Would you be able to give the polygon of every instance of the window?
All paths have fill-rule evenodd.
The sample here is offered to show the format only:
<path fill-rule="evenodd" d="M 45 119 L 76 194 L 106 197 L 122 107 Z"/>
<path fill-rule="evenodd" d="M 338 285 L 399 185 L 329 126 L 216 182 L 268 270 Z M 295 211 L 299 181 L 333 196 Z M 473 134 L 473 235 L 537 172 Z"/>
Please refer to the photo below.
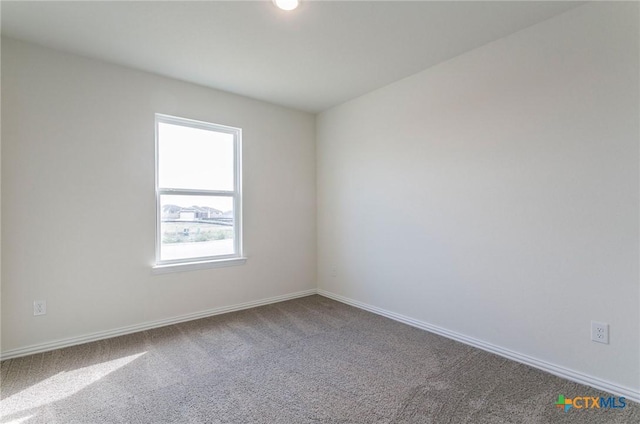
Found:
<path fill-rule="evenodd" d="M 157 208 L 156 269 L 188 264 L 211 266 L 232 264 L 245 261 L 242 256 L 241 205 L 241 129 L 203 122 L 156 114 L 156 192 Z"/>

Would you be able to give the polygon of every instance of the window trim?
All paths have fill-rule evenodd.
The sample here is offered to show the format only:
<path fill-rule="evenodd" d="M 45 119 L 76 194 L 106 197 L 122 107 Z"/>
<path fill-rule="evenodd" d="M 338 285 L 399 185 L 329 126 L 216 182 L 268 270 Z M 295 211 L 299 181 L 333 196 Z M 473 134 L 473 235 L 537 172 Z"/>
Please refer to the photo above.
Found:
<path fill-rule="evenodd" d="M 242 129 L 218 124 L 156 113 L 155 118 L 155 185 L 156 207 L 155 256 L 154 273 L 160 273 L 185 270 L 245 264 L 246 259 L 243 255 L 242 195 L 242 152 L 241 148 L 242 134 Z M 159 123 L 176 125 L 224 133 L 233 135 L 234 149 L 234 190 L 230 191 L 220 190 L 181 189 L 160 188 L 159 183 Z M 161 245 L 162 241 L 161 228 L 162 221 L 161 216 L 161 195 L 195 195 L 232 197 L 234 214 L 234 254 L 167 260 L 161 260 Z"/>

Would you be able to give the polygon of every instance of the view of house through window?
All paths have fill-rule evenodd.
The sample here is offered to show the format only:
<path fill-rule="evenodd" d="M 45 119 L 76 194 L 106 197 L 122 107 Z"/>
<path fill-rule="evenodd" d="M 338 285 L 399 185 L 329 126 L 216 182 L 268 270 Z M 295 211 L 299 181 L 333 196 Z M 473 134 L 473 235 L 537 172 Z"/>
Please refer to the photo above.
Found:
<path fill-rule="evenodd" d="M 240 222 L 240 165 L 239 158 L 241 129 L 162 115 L 156 115 L 157 165 L 156 187 L 158 215 L 157 236 L 157 264 L 168 264 L 241 257 Z"/>

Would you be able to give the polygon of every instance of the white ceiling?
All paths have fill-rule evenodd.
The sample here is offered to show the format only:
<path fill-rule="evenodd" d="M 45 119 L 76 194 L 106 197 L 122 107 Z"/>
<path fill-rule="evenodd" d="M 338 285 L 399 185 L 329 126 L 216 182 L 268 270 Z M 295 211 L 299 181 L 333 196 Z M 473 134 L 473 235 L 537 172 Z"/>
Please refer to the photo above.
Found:
<path fill-rule="evenodd" d="M 1 1 L 3 35 L 223 90 L 306 111 L 318 112 L 368 92 L 580 5 L 579 2 L 534 2 L 514 1 L 492 2 L 450 2 L 306 1 L 294 12 L 279 11 L 270 1 L 128 2 L 23 2 Z"/>

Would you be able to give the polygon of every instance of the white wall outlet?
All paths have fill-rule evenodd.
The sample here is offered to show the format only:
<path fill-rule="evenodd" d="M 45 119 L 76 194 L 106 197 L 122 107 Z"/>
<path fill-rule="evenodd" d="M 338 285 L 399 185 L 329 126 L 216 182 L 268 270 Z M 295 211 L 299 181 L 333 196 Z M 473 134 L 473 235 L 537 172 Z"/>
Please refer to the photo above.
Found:
<path fill-rule="evenodd" d="M 337 271 L 336 267 L 331 267 L 330 270 L 330 276 L 332 277 L 336 277 L 337 275 Z"/>
<path fill-rule="evenodd" d="M 609 343 L 609 325 L 606 323 L 591 321 L 591 337 L 592 341 L 607 344 Z"/>
<path fill-rule="evenodd" d="M 45 315 L 46 313 L 46 301 L 42 300 L 35 300 L 33 303 L 33 315 L 36 316 L 41 315 Z"/>

